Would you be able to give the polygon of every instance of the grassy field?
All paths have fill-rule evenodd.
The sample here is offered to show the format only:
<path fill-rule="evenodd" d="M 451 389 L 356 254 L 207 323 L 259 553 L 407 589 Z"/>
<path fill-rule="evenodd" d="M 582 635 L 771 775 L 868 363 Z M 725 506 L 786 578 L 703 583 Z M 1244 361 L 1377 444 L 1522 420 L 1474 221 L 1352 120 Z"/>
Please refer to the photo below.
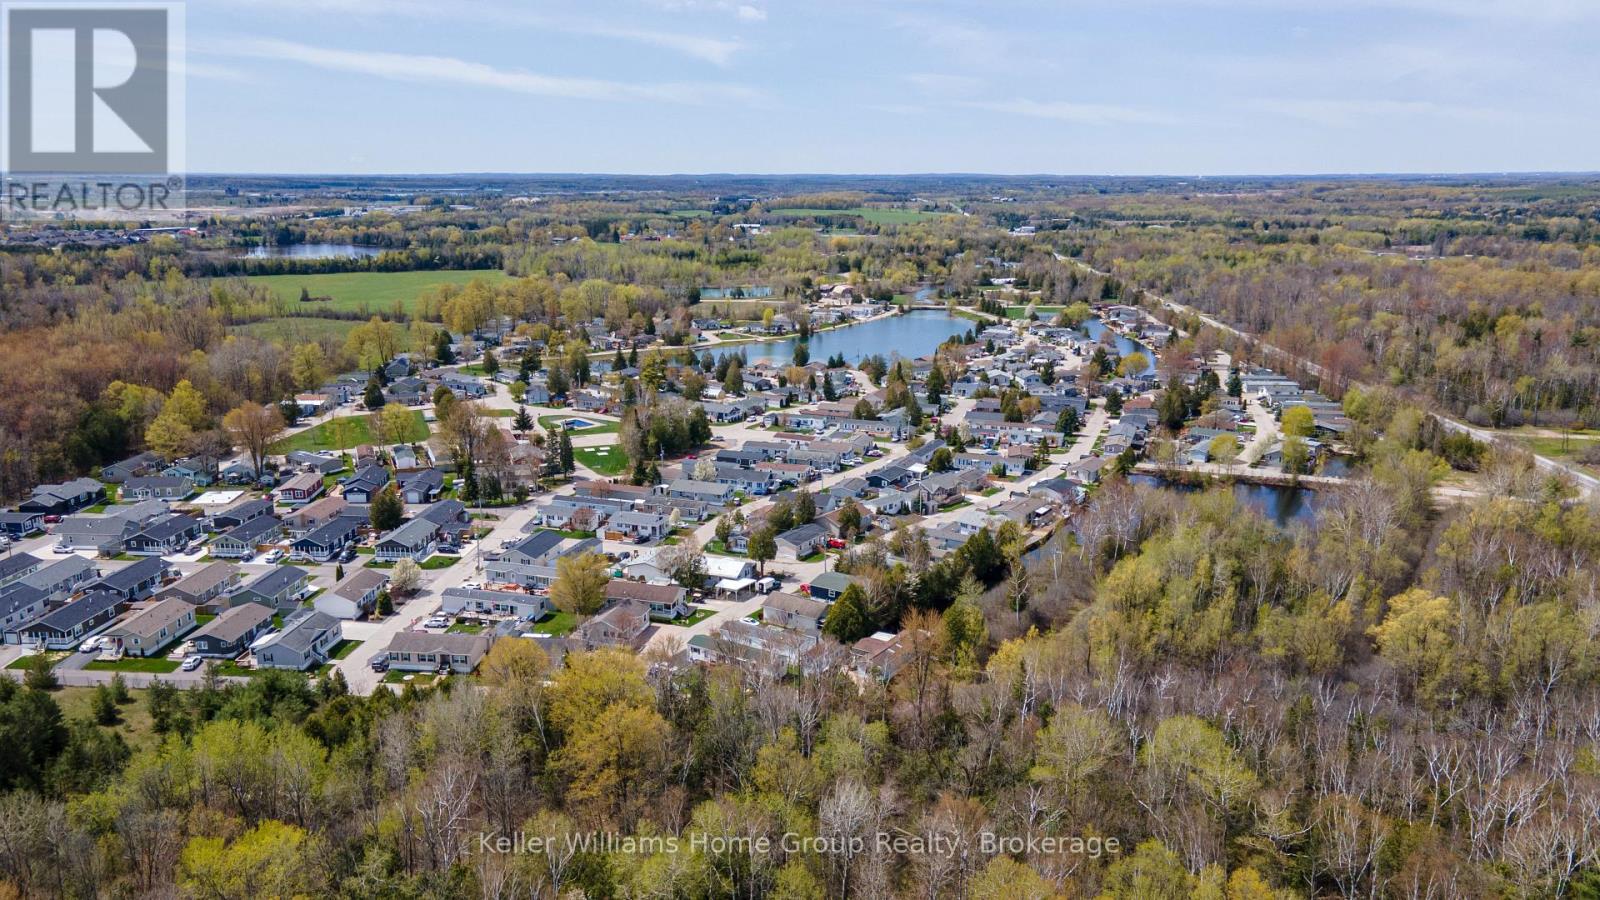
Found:
<path fill-rule="evenodd" d="M 1051 318 L 1065 307 L 1059 306 L 1041 306 L 1034 306 L 1034 310 L 1041 319 Z M 1024 318 L 1028 308 L 1026 305 L 1015 305 L 1006 307 L 1006 318 L 1016 320 Z"/>
<path fill-rule="evenodd" d="M 340 343 L 344 343 L 352 329 L 361 323 L 355 320 L 341 320 L 297 316 L 293 317 L 276 317 L 229 328 L 230 333 L 244 335 L 287 345 L 320 341 L 326 337 Z"/>
<path fill-rule="evenodd" d="M 433 555 L 425 559 L 419 564 L 419 568 L 426 570 L 437 570 L 447 568 L 453 566 L 460 561 L 460 556 L 442 555 Z"/>
<path fill-rule="evenodd" d="M 137 750 L 153 747 L 159 742 L 159 736 L 155 734 L 146 698 L 147 691 L 143 689 L 130 689 L 131 702 L 118 705 L 121 722 L 110 728 L 120 734 L 130 747 Z M 51 695 L 61 709 L 64 718 L 68 720 L 79 719 L 93 720 L 91 701 L 96 689 L 92 687 L 62 687 L 52 691 Z"/>
<path fill-rule="evenodd" d="M 576 418 L 595 423 L 591 427 L 570 429 L 573 435 L 584 435 L 614 433 L 619 432 L 619 423 L 611 421 L 603 421 L 591 416 L 581 414 L 573 415 L 554 414 L 539 417 L 537 421 L 540 427 L 548 431 L 557 427 L 560 423 L 572 418 Z"/>
<path fill-rule="evenodd" d="M 90 671 L 115 671 L 165 674 L 177 671 L 180 665 L 178 661 L 162 658 L 125 657 L 119 660 L 93 660 L 83 667 Z"/>
<path fill-rule="evenodd" d="M 915 223 L 952 215 L 952 213 L 941 213 L 910 209 L 854 207 L 845 209 L 795 208 L 781 208 L 767 211 L 772 215 L 815 218 L 837 216 L 857 216 L 874 225 L 898 225 Z"/>
<path fill-rule="evenodd" d="M 628 467 L 627 455 L 621 450 L 620 445 L 612 445 L 604 447 L 575 447 L 573 451 L 575 461 L 587 467 L 598 474 L 612 476 L 619 474 Z"/>
<path fill-rule="evenodd" d="M 500 270 L 363 272 L 303 275 L 278 275 L 250 276 L 247 280 L 252 284 L 268 287 L 280 297 L 307 311 L 362 312 L 385 313 L 391 311 L 398 302 L 408 314 L 421 291 L 429 287 L 444 284 L 464 285 L 477 277 L 493 284 L 508 277 Z M 325 296 L 333 298 L 325 302 L 299 303 L 302 287 L 313 296 Z"/>
<path fill-rule="evenodd" d="M 312 451 L 348 449 L 373 442 L 366 415 L 358 416 L 345 416 L 338 419 L 344 431 L 342 439 L 336 443 L 334 429 L 330 422 L 324 422 L 276 443 L 271 448 L 271 453 L 280 454 L 297 450 Z M 425 440 L 430 432 L 421 410 L 414 410 L 414 430 L 404 440 L 414 443 Z"/>
<path fill-rule="evenodd" d="M 30 668 L 34 659 L 38 654 L 28 653 L 14 660 L 5 667 L 10 670 L 25 670 Z M 48 651 L 44 654 L 52 667 L 62 659 L 71 655 L 71 651 Z"/>
<path fill-rule="evenodd" d="M 1531 452 L 1546 457 L 1577 465 L 1588 471 L 1600 471 L 1600 468 L 1578 462 L 1578 456 L 1588 448 L 1600 446 L 1592 434 L 1585 437 L 1583 432 L 1576 432 L 1569 438 L 1550 436 L 1526 435 L 1513 434 L 1511 439 Z"/>
<path fill-rule="evenodd" d="M 358 648 L 364 643 L 360 640 L 346 639 L 338 642 L 331 648 L 330 657 L 335 660 L 342 660 L 348 657 Z"/>

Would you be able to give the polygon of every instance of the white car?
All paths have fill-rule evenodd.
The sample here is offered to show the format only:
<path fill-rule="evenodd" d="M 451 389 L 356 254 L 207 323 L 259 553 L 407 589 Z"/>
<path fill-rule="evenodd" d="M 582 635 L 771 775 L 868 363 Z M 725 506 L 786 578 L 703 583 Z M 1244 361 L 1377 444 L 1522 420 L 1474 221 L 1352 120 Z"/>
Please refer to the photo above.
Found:
<path fill-rule="evenodd" d="M 424 624 L 426 628 L 444 628 L 448 627 L 449 623 L 448 619 L 436 616 L 428 619 Z"/>
<path fill-rule="evenodd" d="M 92 637 L 83 641 L 79 648 L 79 652 L 97 652 L 100 648 L 100 643 L 101 639 L 97 637 Z"/>
<path fill-rule="evenodd" d="M 202 657 L 195 655 L 191 655 L 183 660 L 181 667 L 182 671 L 189 672 L 198 669 L 203 663 Z"/>
<path fill-rule="evenodd" d="M 283 558 L 284 554 L 281 549 L 275 549 L 268 552 L 263 558 L 263 562 L 270 564 L 274 564 Z"/>

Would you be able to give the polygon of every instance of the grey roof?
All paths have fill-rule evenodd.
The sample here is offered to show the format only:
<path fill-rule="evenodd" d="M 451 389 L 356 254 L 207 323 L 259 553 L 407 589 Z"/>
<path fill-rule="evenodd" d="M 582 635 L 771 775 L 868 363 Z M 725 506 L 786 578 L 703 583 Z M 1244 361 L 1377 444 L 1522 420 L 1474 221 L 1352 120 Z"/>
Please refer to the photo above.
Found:
<path fill-rule="evenodd" d="M 156 540 L 165 540 L 199 527 L 198 521 L 192 517 L 180 514 L 174 514 L 166 518 L 150 523 L 133 536 Z"/>
<path fill-rule="evenodd" d="M 226 562 L 213 562 L 182 579 L 170 588 L 192 596 L 202 594 L 231 579 L 238 570 L 236 566 Z"/>
<path fill-rule="evenodd" d="M 320 611 L 304 610 L 285 621 L 283 630 L 273 637 L 270 643 L 303 654 L 307 652 L 322 632 L 340 628 L 340 620 Z"/>
<path fill-rule="evenodd" d="M 45 592 L 37 587 L 22 583 L 14 583 L 0 589 L 0 617 L 8 617 L 16 613 L 44 600 Z"/>
<path fill-rule="evenodd" d="M 458 521 L 466 511 L 465 505 L 460 500 L 448 499 L 431 504 L 418 513 L 417 518 L 424 519 L 439 525 L 444 525 Z"/>
<path fill-rule="evenodd" d="M 819 587 L 825 590 L 842 592 L 854 582 L 849 575 L 834 571 L 822 573 L 813 578 L 810 583 L 814 587 Z"/>
<path fill-rule="evenodd" d="M 116 626 L 116 630 L 144 636 L 152 636 L 191 612 L 195 608 L 180 598 L 172 597 L 152 604 L 127 617 Z"/>
<path fill-rule="evenodd" d="M 278 565 L 246 584 L 242 590 L 256 593 L 265 596 L 276 597 L 308 576 L 305 570 L 291 565 Z"/>
<path fill-rule="evenodd" d="M 267 515 L 254 518 L 239 525 L 222 534 L 219 539 L 223 538 L 249 544 L 255 543 L 261 538 L 282 526 L 282 521 L 275 516 Z"/>
<path fill-rule="evenodd" d="M 125 505 L 115 505 L 107 508 L 105 515 L 110 518 L 142 523 L 149 521 L 168 512 L 169 504 L 167 500 L 161 499 L 148 499 Z"/>
<path fill-rule="evenodd" d="M 229 518 L 242 519 L 248 516 L 260 517 L 259 509 L 270 513 L 273 507 L 269 501 L 260 498 L 240 502 L 216 513 L 212 518 Z"/>
<path fill-rule="evenodd" d="M 157 577 L 166 571 L 167 563 L 159 557 L 146 557 L 135 562 L 128 566 L 105 575 L 96 582 L 96 586 L 101 586 L 124 593 L 133 589 L 143 582 L 153 577 Z"/>
<path fill-rule="evenodd" d="M 822 526 L 815 523 L 809 523 L 789 530 L 776 536 L 778 540 L 785 540 L 795 544 L 808 540 L 825 537 L 826 533 Z"/>
<path fill-rule="evenodd" d="M 26 553 L 18 553 L 0 558 L 0 579 L 11 577 L 39 565 L 42 561 Z"/>
<path fill-rule="evenodd" d="M 443 488 L 443 473 L 435 468 L 428 468 L 404 474 L 398 481 L 402 489 L 429 487 L 434 488 Z"/>
<path fill-rule="evenodd" d="M 63 632 L 67 631 L 124 602 L 122 597 L 109 591 L 94 591 L 75 601 L 69 603 L 35 620 L 26 627 L 44 627 Z"/>
<path fill-rule="evenodd" d="M 509 549 L 514 552 L 536 558 L 541 558 L 560 546 L 563 538 L 558 532 L 544 530 L 534 532 Z"/>
<path fill-rule="evenodd" d="M 21 583 L 43 589 L 55 584 L 65 579 L 81 577 L 85 573 L 95 572 L 95 566 L 91 561 L 81 556 L 71 555 L 41 568 L 19 579 Z"/>
<path fill-rule="evenodd" d="M 388 652 L 428 653 L 480 657 L 489 649 L 489 639 L 481 634 L 437 633 L 422 631 L 401 631 L 392 638 L 387 648 Z"/>
<path fill-rule="evenodd" d="M 827 610 L 829 606 L 823 601 L 808 597 L 780 592 L 774 592 L 767 597 L 763 604 L 763 608 L 772 608 L 792 614 L 821 618 Z"/>
<path fill-rule="evenodd" d="M 419 546 L 424 545 L 430 541 L 438 527 L 436 523 L 423 518 L 415 518 L 404 523 L 383 536 L 377 543 L 396 542 L 406 547 Z"/>
<path fill-rule="evenodd" d="M 112 538 L 119 539 L 137 529 L 137 523 L 127 518 L 116 515 L 81 514 L 65 517 L 54 531 L 58 538 L 67 535 Z"/>
<path fill-rule="evenodd" d="M 295 541 L 296 545 L 302 544 L 325 545 L 348 539 L 360 529 L 360 521 L 350 517 L 339 516 L 322 525 Z"/>
<path fill-rule="evenodd" d="M 211 637 L 227 642 L 235 642 L 265 621 L 270 621 L 275 613 L 273 608 L 260 603 L 250 602 L 230 608 L 192 634 L 192 638 Z"/>
<path fill-rule="evenodd" d="M 362 567 L 332 588 L 330 593 L 346 599 L 358 600 L 374 587 L 380 587 L 389 581 L 389 575 L 381 570 Z"/>
<path fill-rule="evenodd" d="M 180 476 L 149 476 L 131 477 L 124 483 L 124 490 L 134 490 L 140 488 L 174 488 L 186 486 L 192 487 L 192 482 L 189 478 Z"/>

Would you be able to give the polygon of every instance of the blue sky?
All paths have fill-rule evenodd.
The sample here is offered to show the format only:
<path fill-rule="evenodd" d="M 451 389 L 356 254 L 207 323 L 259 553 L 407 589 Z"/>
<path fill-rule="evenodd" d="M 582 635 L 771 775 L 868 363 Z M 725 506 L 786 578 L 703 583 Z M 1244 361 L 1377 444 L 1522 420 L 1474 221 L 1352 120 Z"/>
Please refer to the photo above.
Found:
<path fill-rule="evenodd" d="M 473 0 L 197 0 L 188 4 L 188 161 L 194 172 L 397 172 L 830 173 L 968 172 L 1098 174 L 1571 171 L 1600 169 L 1600 66 L 1594 54 L 1600 4 L 1594 0 L 827 0 Z"/>

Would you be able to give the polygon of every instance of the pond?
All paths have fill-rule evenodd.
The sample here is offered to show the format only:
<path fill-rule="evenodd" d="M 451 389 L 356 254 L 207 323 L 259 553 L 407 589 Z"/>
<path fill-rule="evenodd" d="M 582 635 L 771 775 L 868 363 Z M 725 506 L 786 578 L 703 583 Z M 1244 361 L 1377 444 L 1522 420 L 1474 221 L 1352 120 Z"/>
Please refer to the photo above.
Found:
<path fill-rule="evenodd" d="M 1317 492 L 1309 488 L 1239 482 L 1232 484 L 1234 495 L 1242 504 L 1260 513 L 1280 527 L 1314 524 L 1318 501 Z M 1168 481 L 1157 476 L 1134 473 L 1128 476 L 1130 483 L 1186 493 L 1197 492 L 1206 489 L 1204 485 Z"/>
<path fill-rule="evenodd" d="M 1156 371 L 1157 354 L 1145 345 L 1119 333 L 1114 335 L 1114 345 L 1120 357 L 1125 357 L 1134 352 L 1144 353 L 1149 363 L 1142 374 L 1150 374 Z M 1102 320 L 1098 317 L 1091 317 L 1083 322 L 1079 328 L 1092 342 L 1098 342 L 1107 330 Z"/>
<path fill-rule="evenodd" d="M 945 340 L 973 328 L 976 323 L 938 310 L 911 312 L 813 334 L 809 342 L 811 360 L 825 360 L 840 353 L 852 364 L 877 353 L 887 358 L 897 355 L 904 358 L 915 358 L 929 355 Z M 743 351 L 751 362 L 759 361 L 786 364 L 792 360 L 797 339 L 789 338 L 781 341 L 743 345 L 739 349 Z"/>
<path fill-rule="evenodd" d="M 324 243 L 305 243 L 297 244 L 262 246 L 253 247 L 241 254 L 239 258 L 261 259 L 270 258 L 316 259 L 355 258 L 375 257 L 383 253 L 383 248 L 350 244 Z"/>

